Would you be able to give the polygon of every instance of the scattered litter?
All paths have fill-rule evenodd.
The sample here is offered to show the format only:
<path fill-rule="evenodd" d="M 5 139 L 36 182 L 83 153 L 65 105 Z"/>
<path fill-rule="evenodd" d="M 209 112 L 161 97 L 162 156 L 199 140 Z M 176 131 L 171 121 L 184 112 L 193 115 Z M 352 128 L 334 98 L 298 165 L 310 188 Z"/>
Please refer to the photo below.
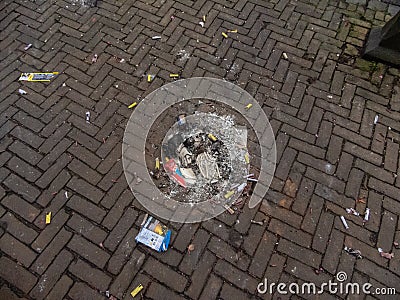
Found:
<path fill-rule="evenodd" d="M 247 164 L 251 163 L 250 162 L 249 154 L 247 153 L 245 153 L 244 157 Z"/>
<path fill-rule="evenodd" d="M 264 223 L 263 221 L 259 221 L 251 220 L 251 223 L 261 225 L 265 224 Z"/>
<path fill-rule="evenodd" d="M 383 251 L 382 248 L 378 248 L 378 252 L 380 253 L 381 257 L 383 257 L 389 259 L 389 260 L 393 258 L 394 256 L 394 254 L 392 253 L 388 253 Z"/>
<path fill-rule="evenodd" d="M 144 225 L 135 239 L 139 243 L 141 243 L 159 252 L 167 251 L 169 244 L 171 235 L 171 231 L 164 225 L 158 220 L 150 216 L 146 220 Z"/>
<path fill-rule="evenodd" d="M 359 198 L 355 201 L 358 203 L 361 203 L 366 204 L 365 198 L 363 197 Z"/>
<path fill-rule="evenodd" d="M 22 73 L 19 79 L 19 81 L 42 82 L 48 82 L 54 77 L 60 73 L 58 72 L 53 72 L 51 73 Z"/>
<path fill-rule="evenodd" d="M 247 178 L 248 181 L 257 182 L 258 182 L 258 179 L 252 178 Z"/>
<path fill-rule="evenodd" d="M 236 33 L 239 31 L 236 29 L 232 30 L 228 30 L 228 33 Z"/>
<path fill-rule="evenodd" d="M 147 80 L 148 82 L 152 82 L 155 77 L 155 75 L 149 75 L 151 74 L 147 75 Z"/>
<path fill-rule="evenodd" d="M 351 255 L 355 256 L 358 259 L 362 259 L 361 251 L 360 250 L 356 250 L 345 246 L 344 248 L 344 252 L 345 251 Z"/>
<path fill-rule="evenodd" d="M 214 135 L 210 133 L 211 134 L 208 134 L 209 139 L 213 141 L 214 142 L 218 141 L 217 140 L 217 139 Z"/>
<path fill-rule="evenodd" d="M 103 243 L 101 242 L 100 241 L 99 246 L 103 249 L 105 249 Z"/>
<path fill-rule="evenodd" d="M 171 73 L 170 76 L 170 78 L 178 78 L 179 76 L 179 74 L 177 74 Z"/>
<path fill-rule="evenodd" d="M 206 23 L 206 16 L 204 14 L 202 18 L 204 23 L 205 21 Z"/>
<path fill-rule="evenodd" d="M 143 289 L 143 285 L 141 284 L 140 284 L 131 292 L 131 296 L 134 297 Z"/>
<path fill-rule="evenodd" d="M 105 293 L 106 297 L 110 298 L 108 297 L 110 297 L 110 292 L 107 290 Z"/>
<path fill-rule="evenodd" d="M 332 95 L 328 95 L 327 97 L 328 99 L 332 99 L 334 97 Z"/>
<path fill-rule="evenodd" d="M 161 39 L 161 36 L 154 36 L 153 35 L 152 40 L 157 40 Z"/>
<path fill-rule="evenodd" d="M 144 216 L 144 218 L 140 226 L 143 226 L 145 224 L 148 217 L 148 213 L 147 212 Z"/>
<path fill-rule="evenodd" d="M 97 62 L 98 56 L 99 55 L 95 54 L 94 55 L 92 58 L 91 62 L 93 63 Z"/>
<path fill-rule="evenodd" d="M 205 23 L 202 21 L 200 22 L 199 23 L 202 28 L 204 28 Z"/>
<path fill-rule="evenodd" d="M 225 203 L 224 207 L 230 214 L 234 214 L 236 212 L 226 204 Z"/>
<path fill-rule="evenodd" d="M 236 192 L 232 190 L 230 191 L 229 191 L 224 195 L 225 199 L 228 199 Z"/>
<path fill-rule="evenodd" d="M 155 169 L 158 170 L 160 169 L 160 161 L 158 157 L 157 157 L 155 161 Z"/>
<path fill-rule="evenodd" d="M 26 51 L 33 46 L 31 45 L 33 44 L 27 44 L 24 48 L 25 52 Z"/>
<path fill-rule="evenodd" d="M 138 104 L 137 102 L 133 102 L 132 104 L 127 107 L 130 109 L 134 107 Z"/>
<path fill-rule="evenodd" d="M 247 185 L 247 183 L 243 183 L 237 187 L 237 191 L 238 193 L 242 192 Z"/>
<path fill-rule="evenodd" d="M 250 173 L 252 174 L 249 174 L 243 177 L 246 178 L 253 177 L 254 175 L 254 173 Z"/>
<path fill-rule="evenodd" d="M 224 32 L 222 32 L 222 36 L 225 38 L 228 38 L 228 35 Z"/>
<path fill-rule="evenodd" d="M 246 107 L 246 109 L 249 109 L 254 105 L 250 103 L 250 105 L 249 103 Z"/>
<path fill-rule="evenodd" d="M 22 89 L 18 89 L 18 93 L 21 95 L 25 95 L 28 93 L 26 91 Z"/>
<path fill-rule="evenodd" d="M 186 115 L 182 114 L 178 116 L 178 124 L 180 125 L 184 125 L 186 122 L 185 116 Z"/>
<path fill-rule="evenodd" d="M 377 114 L 374 119 L 374 124 L 378 124 L 377 123 L 379 119 L 379 117 Z"/>
<path fill-rule="evenodd" d="M 370 210 L 369 208 L 366 208 L 364 218 L 364 222 L 367 222 L 369 220 Z"/>
<path fill-rule="evenodd" d="M 349 214 L 355 215 L 356 216 L 360 216 L 360 214 L 353 208 L 346 208 L 346 212 Z"/>
<path fill-rule="evenodd" d="M 187 186 L 185 181 L 174 159 L 169 159 L 164 165 L 164 166 L 166 170 L 174 181 L 180 185 L 186 188 Z"/>
<path fill-rule="evenodd" d="M 86 112 L 86 122 L 89 123 L 90 123 L 90 112 Z"/>
<path fill-rule="evenodd" d="M 65 191 L 65 195 L 66 199 L 70 198 L 68 197 L 68 193 L 69 192 Z"/>
<path fill-rule="evenodd" d="M 283 53 L 283 57 L 286 59 L 288 59 L 288 55 L 284 52 Z"/>
<path fill-rule="evenodd" d="M 122 58 L 118 61 L 121 63 L 125 63 L 125 59 L 123 58 Z"/>
<path fill-rule="evenodd" d="M 349 229 L 349 227 L 344 217 L 345 216 L 340 216 L 340 218 L 345 228 L 345 229 Z"/>
<path fill-rule="evenodd" d="M 191 251 L 194 251 L 195 247 L 193 244 L 190 244 L 187 248 L 189 255 Z"/>
<path fill-rule="evenodd" d="M 318 276 L 319 274 L 324 272 L 324 270 L 321 266 L 319 269 L 315 269 L 315 272 Z"/>
<path fill-rule="evenodd" d="M 66 85 L 66 83 L 63 83 L 62 86 L 65 87 Z"/>
<path fill-rule="evenodd" d="M 50 212 L 46 214 L 46 218 L 45 222 L 46 224 L 50 224 L 51 220 L 52 213 Z"/>
<path fill-rule="evenodd" d="M 399 243 L 398 242 L 394 242 L 393 244 L 396 249 L 400 248 L 399 247 Z"/>

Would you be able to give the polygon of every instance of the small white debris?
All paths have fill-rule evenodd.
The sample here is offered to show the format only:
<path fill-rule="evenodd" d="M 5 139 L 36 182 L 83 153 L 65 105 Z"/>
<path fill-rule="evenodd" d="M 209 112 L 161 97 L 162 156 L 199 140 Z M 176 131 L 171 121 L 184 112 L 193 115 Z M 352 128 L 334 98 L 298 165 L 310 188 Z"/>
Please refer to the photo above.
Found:
<path fill-rule="evenodd" d="M 90 123 L 90 112 L 86 112 L 86 122 L 89 123 Z"/>
<path fill-rule="evenodd" d="M 378 124 L 377 123 L 379 119 L 379 117 L 377 114 L 374 119 L 374 124 Z"/>
<path fill-rule="evenodd" d="M 349 229 L 349 227 L 344 217 L 345 216 L 340 216 L 340 218 L 345 228 L 345 229 Z"/>
<path fill-rule="evenodd" d="M 367 207 L 365 211 L 364 222 L 367 222 L 369 219 L 370 211 L 369 207 L 368 209 Z"/>
<path fill-rule="evenodd" d="M 153 35 L 152 40 L 157 40 L 161 39 L 161 36 L 154 36 Z"/>
<path fill-rule="evenodd" d="M 26 91 L 22 89 L 18 89 L 18 93 L 21 95 L 25 95 L 28 93 Z"/>
<path fill-rule="evenodd" d="M 353 214 L 353 215 L 357 216 L 361 215 L 353 208 L 346 208 L 346 212 L 349 214 Z"/>
<path fill-rule="evenodd" d="M 97 54 L 93 54 L 95 55 L 93 56 L 91 62 L 92 60 L 92 64 L 93 63 L 97 62 L 98 56 Z"/>
<path fill-rule="evenodd" d="M 65 191 L 65 195 L 66 199 L 70 198 L 68 197 L 68 193 L 69 192 Z"/>
<path fill-rule="evenodd" d="M 62 86 L 65 87 L 66 85 L 66 83 L 63 83 Z"/>
<path fill-rule="evenodd" d="M 332 95 L 328 95 L 327 97 L 328 99 L 332 99 L 334 97 Z"/>
<path fill-rule="evenodd" d="M 283 57 L 286 59 L 288 59 L 288 55 L 284 52 L 283 53 Z"/>
<path fill-rule="evenodd" d="M 25 47 L 24 48 L 25 52 L 26 51 L 33 46 L 31 45 L 33 44 L 29 44 Z"/>
<path fill-rule="evenodd" d="M 202 28 L 204 28 L 204 24 L 205 25 L 203 21 L 199 22 L 199 23 Z"/>

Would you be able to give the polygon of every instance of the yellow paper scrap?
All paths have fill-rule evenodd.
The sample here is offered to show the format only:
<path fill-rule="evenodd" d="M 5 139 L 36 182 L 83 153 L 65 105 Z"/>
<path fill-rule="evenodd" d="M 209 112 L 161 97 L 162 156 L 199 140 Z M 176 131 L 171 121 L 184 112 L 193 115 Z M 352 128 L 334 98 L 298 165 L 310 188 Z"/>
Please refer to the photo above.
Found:
<path fill-rule="evenodd" d="M 246 109 L 249 109 L 254 105 L 250 103 L 250 105 L 249 103 L 246 107 Z"/>
<path fill-rule="evenodd" d="M 236 29 L 234 30 L 228 30 L 229 33 L 236 33 L 239 31 Z"/>
<path fill-rule="evenodd" d="M 154 79 L 154 76 L 149 74 L 147 77 L 147 81 L 150 82 Z"/>
<path fill-rule="evenodd" d="M 228 35 L 224 32 L 222 32 L 222 36 L 225 38 L 228 38 Z"/>
<path fill-rule="evenodd" d="M 217 139 L 214 135 L 210 133 L 209 135 L 208 133 L 208 137 L 214 142 L 218 140 Z"/>
<path fill-rule="evenodd" d="M 179 77 L 179 74 L 172 74 L 171 72 L 170 77 L 171 78 L 175 78 Z"/>
<path fill-rule="evenodd" d="M 160 161 L 158 157 L 157 156 L 155 163 L 155 169 L 158 170 L 160 169 Z"/>
<path fill-rule="evenodd" d="M 137 102 L 133 102 L 132 104 L 128 106 L 129 109 L 135 107 L 137 104 Z"/>
<path fill-rule="evenodd" d="M 206 16 L 204 14 L 202 20 L 203 18 L 203 22 L 206 22 Z"/>
<path fill-rule="evenodd" d="M 232 191 L 227 192 L 224 196 L 226 199 L 230 198 L 234 193 L 233 189 Z"/>
<path fill-rule="evenodd" d="M 247 164 L 251 163 L 250 162 L 249 154 L 247 152 L 244 157 Z"/>
<path fill-rule="evenodd" d="M 143 289 L 143 287 L 140 283 L 131 293 L 131 296 L 134 297 Z"/>
<path fill-rule="evenodd" d="M 50 224 L 51 220 L 51 217 L 52 213 L 50 212 L 46 214 L 46 219 L 45 223 L 48 224 Z"/>

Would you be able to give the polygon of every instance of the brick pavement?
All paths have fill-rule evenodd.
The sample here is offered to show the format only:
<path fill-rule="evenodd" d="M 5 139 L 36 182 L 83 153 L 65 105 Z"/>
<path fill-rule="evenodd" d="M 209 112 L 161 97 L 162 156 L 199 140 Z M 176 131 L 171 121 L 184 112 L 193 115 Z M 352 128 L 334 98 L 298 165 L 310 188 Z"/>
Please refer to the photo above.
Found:
<path fill-rule="evenodd" d="M 400 158 L 400 73 L 398 69 L 379 63 L 368 62 L 357 57 L 370 28 L 382 24 L 399 9 L 395 1 L 361 0 L 335 1 L 278 0 L 268 1 L 194 1 L 98 1 L 97 7 L 83 7 L 78 0 L 35 1 L 3 0 L 0 4 L 0 251 L 0 299 L 104 299 L 106 290 L 119 299 L 131 299 L 129 292 L 140 283 L 144 286 L 142 297 L 146 299 L 254 299 L 269 298 L 256 293 L 257 284 L 267 277 L 270 281 L 319 283 L 329 280 L 339 271 L 345 271 L 353 282 L 369 282 L 377 287 L 394 287 L 400 292 L 400 251 L 394 247 L 394 242 L 400 242 Z M 170 224 L 173 232 L 171 249 L 160 255 L 134 242 L 144 212 L 127 187 L 120 160 L 122 136 L 130 111 L 126 106 L 169 81 L 169 73 L 178 73 L 184 78 L 207 76 L 226 79 L 244 88 L 262 104 L 276 135 L 278 158 L 277 170 L 264 204 L 246 215 L 265 221 L 263 226 L 240 219 L 241 212 L 234 216 L 224 214 L 210 221 L 192 225 Z M 60 75 L 50 83 L 19 83 L 19 73 L 28 71 L 60 71 Z M 367 205 L 371 210 L 370 221 L 364 225 L 359 218 L 346 215 L 350 228 L 346 231 L 338 218 L 348 206 L 363 212 Z M 344 245 L 361 250 L 364 259 L 357 260 L 343 251 Z M 378 246 L 395 255 L 391 261 L 379 256 Z M 239 29 L 225 40 L 220 33 L 230 29 Z M 54 214 L 50 225 L 44 224 L 45 214 L 50 211 Z M 197 25 L 203 15 L 207 16 L 204 29 Z M 91 110 L 91 124 L 85 123 L 85 113 Z M 151 84 L 146 79 L 148 73 L 157 75 Z M 196 249 L 189 254 L 186 248 L 192 242 Z M 22 87 L 29 94 L 19 95 L 17 89 Z M 151 40 L 153 35 L 162 35 L 161 41 Z M 95 53 L 99 55 L 96 63 L 90 62 Z M 24 47 L 30 42 L 33 46 L 25 52 Z M 290 297 L 274 294 L 274 299 Z M 189 55 L 182 58 L 182 49 Z"/>

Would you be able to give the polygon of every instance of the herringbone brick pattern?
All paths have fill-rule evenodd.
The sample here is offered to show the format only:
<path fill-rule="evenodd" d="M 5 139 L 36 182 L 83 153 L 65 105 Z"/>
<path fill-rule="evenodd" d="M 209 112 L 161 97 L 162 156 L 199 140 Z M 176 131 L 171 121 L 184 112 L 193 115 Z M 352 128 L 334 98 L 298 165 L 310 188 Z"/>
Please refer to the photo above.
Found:
<path fill-rule="evenodd" d="M 370 28 L 382 25 L 399 7 L 375 0 L 327 1 L 260 0 L 164 1 L 103 0 L 97 2 L 97 7 L 82 6 L 79 0 L 32 1 L 4 0 L 0 2 L 0 230 L 0 299 L 104 299 L 107 291 L 117 299 L 131 299 L 129 293 L 139 284 L 145 286 L 141 297 L 148 299 L 256 299 L 268 297 L 257 293 L 257 285 L 265 277 L 274 282 L 327 282 L 339 271 L 345 271 L 353 282 L 369 282 L 377 287 L 394 287 L 400 292 L 400 252 L 393 244 L 400 241 L 400 158 L 400 73 L 398 69 L 379 63 L 368 62 L 357 57 Z M 278 158 L 276 174 L 264 204 L 252 211 L 245 207 L 235 215 L 224 214 L 215 219 L 199 224 L 170 224 L 173 231 L 172 247 L 165 253 L 159 254 L 134 242 L 144 212 L 128 188 L 122 169 L 121 146 L 125 125 L 131 112 L 128 105 L 171 80 L 169 73 L 178 73 L 183 78 L 202 76 L 223 78 L 244 88 L 260 102 L 268 115 L 276 135 Z M 57 71 L 61 73 L 50 83 L 19 83 L 20 72 Z M 351 206 L 362 213 L 367 205 L 371 211 L 370 221 L 364 225 L 359 218 L 346 215 L 350 228 L 345 230 L 339 218 Z M 342 250 L 346 246 L 361 250 L 364 259 L 357 260 Z M 377 247 L 396 254 L 390 261 L 378 255 Z M 52 224 L 45 225 L 45 214 L 52 211 Z M 220 32 L 238 29 L 225 40 Z M 91 124 L 85 122 L 85 111 L 91 111 Z M 156 74 L 155 80 L 148 84 L 146 74 Z M 264 225 L 251 223 L 250 219 L 265 220 Z M 199 24 L 203 15 L 207 18 L 203 29 Z M 187 253 L 188 244 L 195 244 L 195 250 Z M 18 95 L 19 87 L 27 91 L 27 95 Z M 162 40 L 151 40 L 154 35 L 160 35 Z M 274 294 L 275 299 L 290 297 Z"/>

